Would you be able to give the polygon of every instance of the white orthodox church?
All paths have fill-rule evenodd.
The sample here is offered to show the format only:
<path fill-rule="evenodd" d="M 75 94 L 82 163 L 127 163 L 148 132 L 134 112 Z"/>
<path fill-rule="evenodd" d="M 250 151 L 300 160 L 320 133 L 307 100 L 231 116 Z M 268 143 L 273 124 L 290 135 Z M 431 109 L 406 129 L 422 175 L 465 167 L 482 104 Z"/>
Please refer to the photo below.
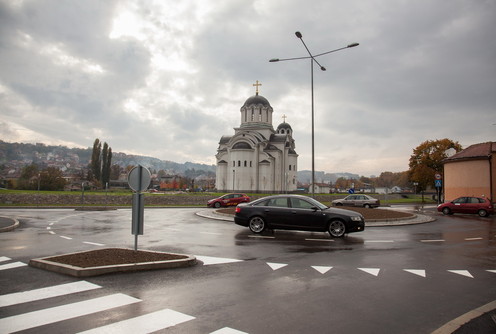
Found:
<path fill-rule="evenodd" d="M 256 94 L 247 99 L 241 108 L 241 123 L 232 136 L 221 136 L 216 156 L 217 165 L 216 176 L 216 187 L 218 191 L 229 192 L 233 191 L 242 192 L 289 192 L 297 189 L 297 155 L 291 126 L 285 120 L 274 130 L 272 123 L 273 108 L 267 99 L 257 93 L 260 85 L 257 80 L 256 87 Z"/>

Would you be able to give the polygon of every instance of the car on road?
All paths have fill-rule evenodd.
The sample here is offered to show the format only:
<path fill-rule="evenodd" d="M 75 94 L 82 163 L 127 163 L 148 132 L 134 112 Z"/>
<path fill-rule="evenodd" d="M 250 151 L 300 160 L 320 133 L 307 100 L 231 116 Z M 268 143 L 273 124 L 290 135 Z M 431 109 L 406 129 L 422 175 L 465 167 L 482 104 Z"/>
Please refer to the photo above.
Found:
<path fill-rule="evenodd" d="M 482 197 L 464 196 L 455 199 L 452 201 L 441 204 L 437 207 L 438 211 L 446 215 L 450 215 L 456 213 L 477 214 L 481 217 L 485 217 L 491 214 L 494 214 L 494 207 L 492 203 L 489 199 Z"/>
<path fill-rule="evenodd" d="M 380 200 L 377 199 L 367 195 L 359 194 L 352 194 L 354 195 L 349 195 L 346 197 L 342 199 L 333 200 L 331 205 L 338 206 L 352 206 L 359 207 L 372 208 L 379 207 L 380 205 Z"/>
<path fill-rule="evenodd" d="M 250 202 L 250 197 L 245 194 L 241 193 L 229 193 L 217 198 L 212 199 L 207 202 L 207 206 L 209 207 L 213 207 L 217 208 L 222 207 L 235 206 L 241 203 Z"/>
<path fill-rule="evenodd" d="M 235 211 L 234 222 L 239 225 L 248 227 L 254 233 L 259 234 L 268 229 L 278 229 L 328 232 L 331 236 L 336 238 L 341 237 L 348 233 L 364 231 L 365 226 L 364 217 L 359 213 L 349 210 L 334 208 L 330 208 L 314 199 L 306 196 L 298 195 L 276 195 L 261 198 L 249 203 L 243 203 L 238 205 Z"/>

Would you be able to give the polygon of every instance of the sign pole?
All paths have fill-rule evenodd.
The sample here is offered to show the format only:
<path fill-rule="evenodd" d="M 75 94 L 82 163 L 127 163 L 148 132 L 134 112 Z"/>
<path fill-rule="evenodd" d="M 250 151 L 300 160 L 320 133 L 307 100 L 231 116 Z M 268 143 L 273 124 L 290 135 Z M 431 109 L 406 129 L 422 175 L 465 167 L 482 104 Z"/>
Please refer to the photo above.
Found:
<path fill-rule="evenodd" d="M 132 233 L 135 237 L 134 250 L 137 251 L 138 235 L 143 235 L 144 227 L 144 196 L 141 192 L 148 188 L 151 180 L 151 176 L 150 171 L 146 168 L 140 165 L 136 166 L 129 173 L 128 178 L 128 182 L 131 189 L 135 191 L 132 197 Z"/>

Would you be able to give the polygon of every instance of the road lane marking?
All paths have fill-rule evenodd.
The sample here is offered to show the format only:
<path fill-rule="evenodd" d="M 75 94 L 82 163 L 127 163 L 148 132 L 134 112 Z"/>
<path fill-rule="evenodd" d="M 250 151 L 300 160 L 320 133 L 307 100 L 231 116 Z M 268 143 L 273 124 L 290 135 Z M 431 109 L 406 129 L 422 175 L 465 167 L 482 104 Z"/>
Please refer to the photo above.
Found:
<path fill-rule="evenodd" d="M 363 242 L 368 243 L 394 243 L 394 240 L 366 240 Z"/>
<path fill-rule="evenodd" d="M 252 238 L 268 239 L 275 239 L 275 237 L 273 236 L 262 236 L 250 235 L 247 237 Z"/>
<path fill-rule="evenodd" d="M 419 240 L 422 242 L 428 243 L 429 242 L 445 242 L 445 240 L 443 239 L 428 239 L 424 240 Z"/>
<path fill-rule="evenodd" d="M 0 319 L 0 328 L 2 328 L 2 332 L 9 333 L 24 330 L 49 324 L 86 315 L 99 312 L 118 307 L 142 301 L 139 299 L 131 297 L 124 294 L 119 293 L 102 297 L 60 306 L 22 314 L 8 317 Z"/>
<path fill-rule="evenodd" d="M 91 242 L 85 241 L 82 242 L 85 244 L 93 245 L 98 246 L 105 246 L 105 244 Z"/>
<path fill-rule="evenodd" d="M 316 270 L 322 274 L 324 274 L 333 268 L 332 266 L 312 266 L 312 268 Z"/>
<path fill-rule="evenodd" d="M 312 239 L 308 238 L 304 240 L 309 241 L 320 241 L 329 242 L 333 242 L 336 240 L 330 239 Z"/>
<path fill-rule="evenodd" d="M 94 289 L 101 288 L 101 286 L 84 281 L 76 282 L 52 286 L 44 288 L 36 289 L 22 292 L 14 293 L 9 294 L 0 296 L 0 307 L 2 307 L 34 301 L 49 298 L 70 294 Z"/>
<path fill-rule="evenodd" d="M 154 312 L 133 318 L 114 323 L 89 330 L 81 332 L 78 334 L 108 333 L 124 333 L 142 334 L 154 332 L 171 327 L 181 323 L 195 319 L 195 317 L 191 316 L 169 309 L 166 309 Z"/>
<path fill-rule="evenodd" d="M 496 270 L 486 270 L 489 272 L 496 273 Z"/>
<path fill-rule="evenodd" d="M 195 256 L 197 260 L 202 261 L 204 265 L 224 264 L 227 263 L 243 262 L 243 260 L 234 259 L 228 258 L 212 257 L 208 256 Z"/>
<path fill-rule="evenodd" d="M 241 331 L 237 330 L 227 327 L 220 329 L 216 331 L 209 333 L 212 334 L 248 334 L 248 333 Z"/>
<path fill-rule="evenodd" d="M 0 257 L 0 262 L 3 262 L 11 260 L 11 258 L 3 256 Z"/>
<path fill-rule="evenodd" d="M 460 275 L 465 276 L 470 278 L 474 278 L 470 273 L 469 271 L 465 270 L 448 270 L 448 272 L 450 272 Z"/>
<path fill-rule="evenodd" d="M 3 270 L 15 268 L 25 266 L 27 266 L 27 264 L 20 262 L 13 262 L 8 264 L 0 265 L 0 270 Z"/>
<path fill-rule="evenodd" d="M 267 262 L 267 266 L 268 264 L 274 271 L 284 267 L 288 265 L 289 264 L 275 263 L 271 263 Z"/>
<path fill-rule="evenodd" d="M 404 271 L 420 276 L 425 278 L 426 277 L 426 273 L 425 270 L 409 269 L 403 269 Z"/>
<path fill-rule="evenodd" d="M 60 235 L 60 237 L 68 240 L 72 240 L 72 238 L 70 237 Z"/>
<path fill-rule="evenodd" d="M 381 269 L 379 268 L 357 268 L 360 270 L 372 275 L 377 276 L 378 276 L 379 273 Z"/>
<path fill-rule="evenodd" d="M 483 238 L 481 237 L 474 237 L 470 238 L 465 238 L 465 241 L 472 241 L 479 240 L 483 240 Z"/>

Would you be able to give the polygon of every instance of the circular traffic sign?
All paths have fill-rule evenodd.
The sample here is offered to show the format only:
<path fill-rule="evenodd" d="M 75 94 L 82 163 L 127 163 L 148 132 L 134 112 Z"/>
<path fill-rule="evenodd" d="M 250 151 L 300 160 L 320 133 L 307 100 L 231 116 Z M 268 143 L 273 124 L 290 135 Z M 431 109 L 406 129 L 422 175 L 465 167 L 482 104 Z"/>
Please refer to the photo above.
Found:
<path fill-rule="evenodd" d="M 438 180 L 442 179 L 441 178 L 441 174 L 440 173 L 436 173 L 435 175 L 435 179 Z"/>
<path fill-rule="evenodd" d="M 147 189 L 150 183 L 151 179 L 151 175 L 150 171 L 146 168 L 140 165 L 138 165 L 131 170 L 128 175 L 128 183 L 131 189 L 137 192 L 143 191 Z"/>

